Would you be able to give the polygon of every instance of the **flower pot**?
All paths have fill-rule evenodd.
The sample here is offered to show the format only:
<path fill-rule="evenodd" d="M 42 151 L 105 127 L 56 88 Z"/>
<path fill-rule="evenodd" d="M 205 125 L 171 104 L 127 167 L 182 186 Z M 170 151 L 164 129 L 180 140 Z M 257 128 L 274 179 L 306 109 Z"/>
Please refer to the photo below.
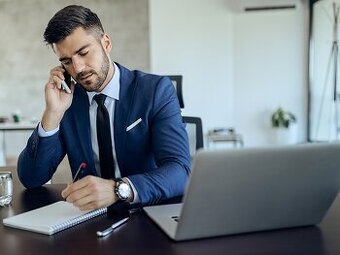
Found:
<path fill-rule="evenodd" d="M 297 143 L 297 125 L 292 125 L 288 128 L 281 127 L 275 128 L 274 129 L 274 143 L 277 145 L 286 145 L 293 144 Z"/>

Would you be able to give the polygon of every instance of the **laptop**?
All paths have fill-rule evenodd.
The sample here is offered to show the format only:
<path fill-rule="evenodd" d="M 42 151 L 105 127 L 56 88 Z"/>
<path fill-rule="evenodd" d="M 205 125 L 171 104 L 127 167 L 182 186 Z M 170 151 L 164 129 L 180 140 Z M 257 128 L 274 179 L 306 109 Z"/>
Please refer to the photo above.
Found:
<path fill-rule="evenodd" d="M 325 144 L 317 143 L 276 147 L 216 150 L 199 150 L 194 159 L 191 176 L 182 203 L 144 207 L 146 214 L 172 239 L 178 241 L 251 232 L 314 225 L 320 223 L 337 195 L 339 190 L 340 172 L 340 144 L 332 143 Z"/>

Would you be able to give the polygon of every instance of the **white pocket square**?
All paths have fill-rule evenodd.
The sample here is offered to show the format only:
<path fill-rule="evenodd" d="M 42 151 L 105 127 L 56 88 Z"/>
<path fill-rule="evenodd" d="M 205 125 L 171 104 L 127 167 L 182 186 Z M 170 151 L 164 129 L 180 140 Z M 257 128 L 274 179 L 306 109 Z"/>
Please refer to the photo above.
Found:
<path fill-rule="evenodd" d="M 134 122 L 126 128 L 126 132 L 127 132 L 133 128 L 141 122 L 143 120 L 140 118 Z"/>

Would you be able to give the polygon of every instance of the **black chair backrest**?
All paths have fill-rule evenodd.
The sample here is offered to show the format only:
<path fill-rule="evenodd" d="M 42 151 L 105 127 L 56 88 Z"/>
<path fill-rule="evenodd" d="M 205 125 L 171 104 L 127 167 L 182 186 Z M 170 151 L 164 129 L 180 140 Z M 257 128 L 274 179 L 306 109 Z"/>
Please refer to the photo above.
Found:
<path fill-rule="evenodd" d="M 204 147 L 203 136 L 203 134 L 202 121 L 200 117 L 187 116 L 183 116 L 182 118 L 184 123 L 188 124 L 186 125 L 191 125 L 191 124 L 195 125 L 195 150 L 197 150 Z M 189 144 L 191 142 L 189 136 Z"/>
<path fill-rule="evenodd" d="M 182 79 L 183 79 L 182 75 L 167 75 L 165 76 L 169 77 L 175 87 L 177 95 L 179 102 L 180 108 L 184 108 L 184 104 L 182 90 Z"/>

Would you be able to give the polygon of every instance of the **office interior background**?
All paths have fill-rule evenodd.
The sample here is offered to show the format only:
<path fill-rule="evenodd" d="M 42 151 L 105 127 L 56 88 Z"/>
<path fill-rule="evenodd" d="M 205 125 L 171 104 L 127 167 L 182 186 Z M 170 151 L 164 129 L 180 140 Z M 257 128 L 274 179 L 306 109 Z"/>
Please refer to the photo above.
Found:
<path fill-rule="evenodd" d="M 315 110 L 309 99 L 311 92 L 311 74 L 316 83 L 323 83 L 324 72 L 316 75 L 318 67 L 325 64 L 318 61 L 315 68 L 315 55 L 311 58 L 309 31 L 310 25 L 309 0 L 84 0 L 80 1 L 52 0 L 0 0 L 0 57 L 0 117 L 11 117 L 14 113 L 20 115 L 21 121 L 36 122 L 40 120 L 44 106 L 44 87 L 49 75 L 49 70 L 59 64 L 52 50 L 44 43 L 42 35 L 49 20 L 56 11 L 70 4 L 80 4 L 88 7 L 98 14 L 102 21 L 104 28 L 113 40 L 112 59 L 131 69 L 137 69 L 163 75 L 183 75 L 183 95 L 185 106 L 182 110 L 183 115 L 201 117 L 205 137 L 210 129 L 230 127 L 243 136 L 245 147 L 265 146 L 274 144 L 275 131 L 271 125 L 271 115 L 280 106 L 295 114 L 297 121 L 294 125 L 295 143 L 304 142 L 311 138 L 320 139 L 311 135 L 315 124 L 316 116 L 320 98 L 316 97 Z M 7 158 L 15 158 L 23 148 L 31 131 L 6 133 L 1 139 L 5 139 Z M 326 19 L 324 22 L 315 22 L 319 31 L 324 31 L 325 26 L 332 32 L 332 23 L 325 18 L 331 14 L 331 6 L 333 2 L 340 4 L 338 0 L 321 0 L 316 3 L 315 19 Z M 265 6 L 274 4 L 294 5 L 295 8 L 272 10 L 244 11 L 247 6 Z M 326 42 L 320 42 L 317 54 L 327 58 L 332 40 L 330 36 Z M 322 140 L 336 140 L 336 134 L 328 135 L 329 126 L 323 126 L 319 129 L 326 134 L 320 136 Z"/>

